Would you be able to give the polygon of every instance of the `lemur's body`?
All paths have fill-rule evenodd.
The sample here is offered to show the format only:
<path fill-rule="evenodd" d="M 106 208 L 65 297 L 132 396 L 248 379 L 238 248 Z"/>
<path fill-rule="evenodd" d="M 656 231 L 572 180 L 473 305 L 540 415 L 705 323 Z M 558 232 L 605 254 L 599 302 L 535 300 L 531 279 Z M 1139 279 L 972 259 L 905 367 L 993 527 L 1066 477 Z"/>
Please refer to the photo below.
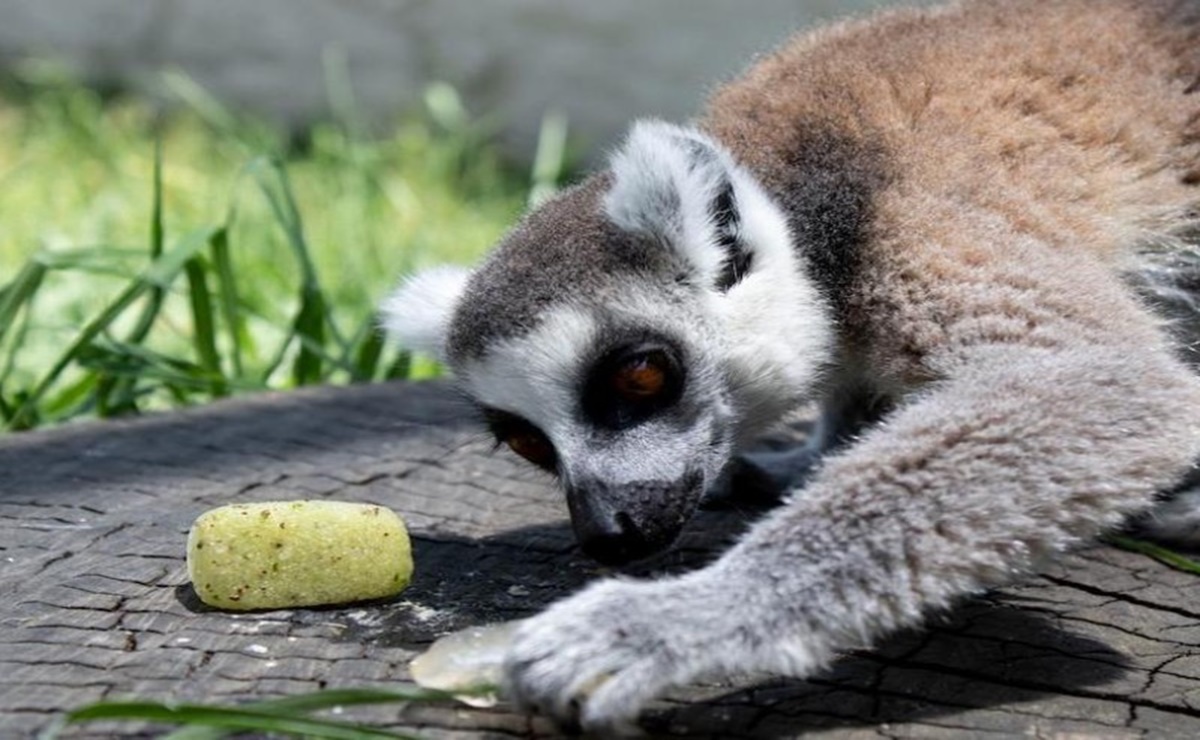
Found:
<path fill-rule="evenodd" d="M 469 279 L 445 270 L 413 280 L 389 305 L 390 325 L 403 340 L 440 351 L 503 441 L 561 476 L 584 548 L 604 559 L 627 560 L 671 542 L 705 490 L 721 484 L 739 448 L 801 401 L 823 395 L 850 410 L 864 397 L 886 412 L 881 422 L 857 434 L 719 561 L 690 575 L 649 582 L 604 581 L 530 621 L 509 655 L 508 683 L 519 700 L 595 727 L 619 726 L 664 686 L 712 673 L 768 669 L 802 676 L 822 666 L 838 649 L 862 644 L 960 596 L 1011 579 L 1036 563 L 1150 508 L 1156 493 L 1178 485 L 1200 455 L 1200 386 L 1160 318 L 1129 285 L 1135 272 L 1168 313 L 1193 296 L 1178 267 L 1200 207 L 1200 3 L 1195 0 L 1013 0 L 893 13 L 800 37 L 718 92 L 695 128 L 639 124 L 606 170 L 533 212 Z"/>

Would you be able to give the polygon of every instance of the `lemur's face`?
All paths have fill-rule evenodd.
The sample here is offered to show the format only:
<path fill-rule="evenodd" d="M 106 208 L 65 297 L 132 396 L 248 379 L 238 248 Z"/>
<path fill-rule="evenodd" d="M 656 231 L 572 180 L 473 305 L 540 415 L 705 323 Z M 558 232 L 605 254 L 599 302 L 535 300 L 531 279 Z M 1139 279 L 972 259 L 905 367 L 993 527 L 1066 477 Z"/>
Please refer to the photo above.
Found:
<path fill-rule="evenodd" d="M 609 172 L 595 177 L 532 212 L 472 274 L 442 268 L 413 277 L 385 306 L 388 326 L 408 347 L 430 349 L 442 356 L 501 444 L 562 480 L 575 531 L 585 551 L 602 562 L 619 563 L 649 555 L 674 541 L 707 489 L 718 481 L 739 445 L 806 397 L 828 357 L 831 333 L 824 305 L 798 265 L 783 215 L 758 186 L 716 143 L 698 132 L 654 123 L 637 126 Z"/>
<path fill-rule="evenodd" d="M 484 356 L 458 364 L 455 374 L 477 404 L 497 440 L 528 461 L 558 476 L 563 485 L 575 532 L 585 552 L 601 562 L 620 563 L 647 555 L 670 545 L 695 510 L 704 491 L 718 479 L 734 450 L 740 415 L 705 316 L 686 300 L 662 301 L 630 295 L 609 305 L 564 305 L 549 309 L 532 332 L 496 342 Z"/>

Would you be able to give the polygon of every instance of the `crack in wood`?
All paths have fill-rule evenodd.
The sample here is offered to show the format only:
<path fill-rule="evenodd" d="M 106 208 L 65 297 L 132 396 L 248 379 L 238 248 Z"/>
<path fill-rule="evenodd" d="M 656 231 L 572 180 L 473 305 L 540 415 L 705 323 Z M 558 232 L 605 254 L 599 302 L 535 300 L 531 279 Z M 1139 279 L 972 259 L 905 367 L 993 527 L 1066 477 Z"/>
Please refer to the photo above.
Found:
<path fill-rule="evenodd" d="M 1168 612 L 1195 620 L 1200 621 L 1200 612 L 1197 612 L 1136 597 L 1127 592 L 1115 592 L 1064 578 L 1042 574 L 1042 578 L 1058 585 L 1078 590 L 1095 595 L 1109 596 L 1113 600 L 1151 609 Z"/>

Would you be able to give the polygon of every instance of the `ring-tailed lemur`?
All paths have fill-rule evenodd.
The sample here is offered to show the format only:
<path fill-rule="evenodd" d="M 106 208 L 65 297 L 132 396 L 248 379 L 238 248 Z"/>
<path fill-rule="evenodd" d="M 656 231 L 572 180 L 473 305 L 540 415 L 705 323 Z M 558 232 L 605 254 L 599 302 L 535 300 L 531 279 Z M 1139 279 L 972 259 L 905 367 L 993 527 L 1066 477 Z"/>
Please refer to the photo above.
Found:
<path fill-rule="evenodd" d="M 810 675 L 845 647 L 860 646 L 969 594 L 1027 573 L 1034 564 L 1149 510 L 1157 493 L 1180 482 L 1200 455 L 1200 385 L 1153 305 L 1192 294 L 1176 269 L 1200 206 L 1200 2 L 1193 0 L 1005 0 L 890 13 L 800 36 L 718 91 L 693 126 L 638 122 L 605 169 L 530 213 L 476 270 L 437 269 L 412 278 L 386 305 L 387 325 L 406 346 L 438 352 L 482 410 L 499 441 L 561 479 L 583 548 L 604 561 L 628 561 L 670 544 L 707 490 L 721 483 L 738 451 L 785 412 L 814 397 L 827 399 L 826 438 L 848 440 L 717 561 L 692 573 L 653 581 L 604 580 L 548 609 L 522 627 L 506 661 L 507 688 L 523 704 L 600 731 L 624 728 L 663 688 L 705 675 L 749 671 Z M 863 398 L 883 417 L 858 430 L 839 421 L 862 416 Z M 1131 286 L 1130 273 L 1150 281 L 1142 293 Z M 1196 527 L 1195 502 L 1180 505 Z"/>

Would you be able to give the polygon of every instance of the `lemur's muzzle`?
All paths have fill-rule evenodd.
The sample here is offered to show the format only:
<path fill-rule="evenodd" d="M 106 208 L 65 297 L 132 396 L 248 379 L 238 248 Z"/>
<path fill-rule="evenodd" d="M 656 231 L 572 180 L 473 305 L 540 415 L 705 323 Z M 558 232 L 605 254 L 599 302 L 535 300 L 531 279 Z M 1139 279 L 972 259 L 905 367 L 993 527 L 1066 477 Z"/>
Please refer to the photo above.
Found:
<path fill-rule="evenodd" d="M 587 555 L 604 564 L 618 565 L 648 556 L 666 548 L 675 540 L 696 509 L 702 493 L 703 476 L 698 470 L 677 481 L 640 481 L 615 485 L 596 480 L 578 481 L 566 491 L 573 527 L 582 549 Z"/>

